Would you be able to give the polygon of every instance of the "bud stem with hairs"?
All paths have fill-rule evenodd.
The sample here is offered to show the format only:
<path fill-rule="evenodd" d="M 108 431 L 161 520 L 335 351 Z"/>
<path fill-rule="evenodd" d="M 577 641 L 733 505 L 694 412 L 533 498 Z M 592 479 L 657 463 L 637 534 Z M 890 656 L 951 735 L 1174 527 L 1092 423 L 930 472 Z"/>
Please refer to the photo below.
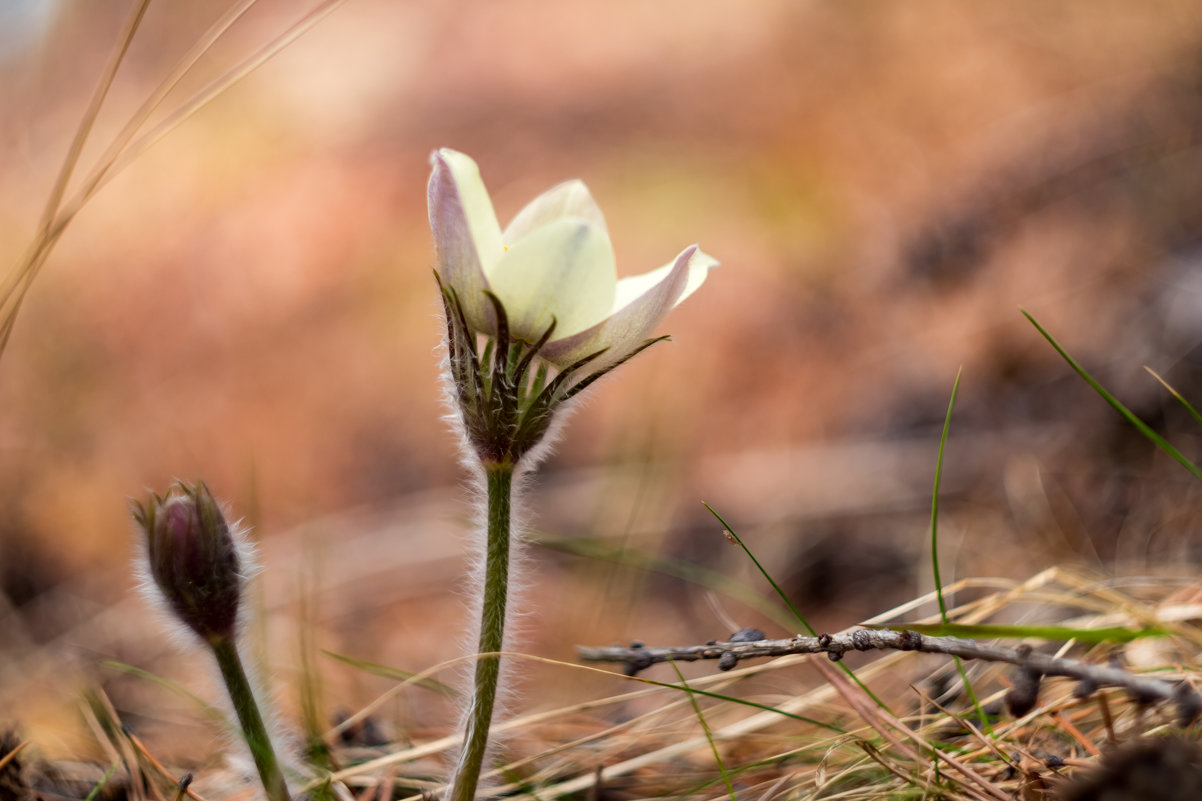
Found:
<path fill-rule="evenodd" d="M 146 534 L 146 554 L 151 581 L 145 584 L 150 592 L 165 601 L 168 608 L 213 653 L 269 801 L 290 801 L 290 796 L 261 711 L 237 648 L 238 618 L 246 577 L 246 555 L 241 552 L 241 544 L 206 485 L 202 481 L 190 486 L 180 481 L 164 496 L 152 493 L 145 505 L 134 503 L 133 516 Z"/>
<path fill-rule="evenodd" d="M 254 695 L 253 688 L 244 668 L 234 640 L 223 638 L 208 642 L 218 664 L 224 682 L 226 686 L 269 801 L 288 801 L 290 797 L 267 727 Z"/>

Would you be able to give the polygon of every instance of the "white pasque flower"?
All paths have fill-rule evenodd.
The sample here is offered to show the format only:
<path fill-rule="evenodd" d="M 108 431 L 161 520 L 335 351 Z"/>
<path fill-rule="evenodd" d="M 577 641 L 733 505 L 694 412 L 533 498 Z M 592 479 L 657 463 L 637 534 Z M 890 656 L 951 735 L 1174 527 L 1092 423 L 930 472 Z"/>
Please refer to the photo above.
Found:
<path fill-rule="evenodd" d="M 643 274 L 618 280 L 614 256 L 603 216 L 583 182 L 576 179 L 559 184 L 532 200 L 502 231 L 476 163 L 467 155 L 445 148 L 431 155 L 432 171 L 428 186 L 429 215 L 442 281 L 456 292 L 469 326 L 482 333 L 495 333 L 492 307 L 483 291 L 493 291 L 505 308 L 512 338 L 535 344 L 555 320 L 555 330 L 538 355 L 561 368 L 605 348 L 607 361 L 625 355 L 646 340 L 660 320 L 675 306 L 697 289 L 718 261 L 690 245 L 672 263 Z"/>

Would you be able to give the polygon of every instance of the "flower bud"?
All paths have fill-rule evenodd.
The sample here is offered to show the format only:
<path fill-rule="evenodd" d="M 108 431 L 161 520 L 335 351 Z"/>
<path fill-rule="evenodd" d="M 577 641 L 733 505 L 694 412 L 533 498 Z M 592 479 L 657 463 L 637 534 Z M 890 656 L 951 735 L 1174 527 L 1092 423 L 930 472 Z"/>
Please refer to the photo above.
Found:
<path fill-rule="evenodd" d="M 201 638 L 210 642 L 234 637 L 243 580 L 237 542 L 219 506 L 203 481 L 191 486 L 178 482 L 164 497 L 153 493 L 145 505 L 134 503 L 133 517 L 146 533 L 146 557 L 153 582 L 174 614 Z"/>

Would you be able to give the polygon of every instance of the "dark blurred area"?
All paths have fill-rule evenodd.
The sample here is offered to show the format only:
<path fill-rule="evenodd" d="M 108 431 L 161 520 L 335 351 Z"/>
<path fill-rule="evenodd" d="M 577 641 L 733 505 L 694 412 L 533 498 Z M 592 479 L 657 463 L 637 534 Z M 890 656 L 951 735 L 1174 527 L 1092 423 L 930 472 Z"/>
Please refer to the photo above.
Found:
<path fill-rule="evenodd" d="M 1026 308 L 1107 387 L 1192 459 L 1202 458 L 1202 428 L 1144 366 L 1202 405 L 1202 21 L 1196 3 L 825 4 L 775 0 L 738 5 L 665 2 L 351 2 L 150 150 L 101 193 L 74 222 L 28 297 L 0 367 L 0 704 L 49 750 L 79 748 L 74 694 L 82 682 L 101 683 L 131 717 L 147 713 L 135 679 L 97 665 L 112 658 L 179 677 L 200 670 L 155 628 L 132 588 L 133 531 L 126 500 L 178 478 L 203 478 L 263 541 L 269 661 L 283 686 L 296 681 L 295 631 L 311 625 L 321 647 L 413 671 L 454 656 L 467 517 L 454 439 L 440 420 L 439 325 L 424 197 L 430 150 L 454 146 L 478 160 L 503 223 L 537 193 L 564 178 L 583 177 L 606 214 L 622 275 L 658 267 L 694 241 L 723 262 L 705 287 L 666 321 L 673 336 L 591 391 L 532 490 L 534 583 L 525 649 L 570 660 L 572 644 L 629 640 L 699 642 L 726 635 L 724 616 L 779 634 L 759 613 L 638 560 L 702 566 L 768 596 L 770 591 L 700 502 L 718 509 L 816 625 L 837 630 L 930 590 L 929 514 L 940 431 L 957 370 L 964 370 L 943 469 L 941 564 L 945 581 L 976 574 L 1023 578 L 1055 563 L 1078 562 L 1101 571 L 1198 570 L 1201 499 L 1197 481 L 1118 417 L 1060 358 L 1018 311 Z M 7 268 L 21 257 L 81 113 L 128 13 L 123 4 L 38 4 L 25 33 L 0 36 L 0 246 Z M 224 6 L 207 1 L 152 4 L 82 160 L 87 166 Z M 172 96 L 178 102 L 287 26 L 300 12 L 283 0 L 258 3 Z M 325 663 L 331 708 L 360 706 L 386 684 Z M 397 715 L 397 726 L 445 725 L 421 705 Z M 532 702 L 582 691 L 561 677 L 541 684 Z M 185 726 L 182 706 L 143 722 L 149 729 Z M 565 542 L 603 542 L 609 558 L 585 558 Z M 29 9 L 17 0 L 0 0 L 6 16 Z"/>

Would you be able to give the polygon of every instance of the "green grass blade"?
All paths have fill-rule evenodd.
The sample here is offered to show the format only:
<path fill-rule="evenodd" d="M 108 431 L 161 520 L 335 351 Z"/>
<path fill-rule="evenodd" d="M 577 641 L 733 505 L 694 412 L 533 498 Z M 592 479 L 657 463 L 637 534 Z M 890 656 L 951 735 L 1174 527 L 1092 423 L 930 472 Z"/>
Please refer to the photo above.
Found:
<path fill-rule="evenodd" d="M 1202 481 L 1202 470 L 1182 454 L 1159 434 L 1152 429 L 1095 380 L 1085 369 L 1070 356 L 1048 332 L 1025 309 L 1019 309 L 1022 313 L 1070 366 L 1080 376 L 1109 404 L 1148 439 L 1183 466 L 1198 479 Z"/>
<path fill-rule="evenodd" d="M 765 601 L 762 594 L 719 573 L 691 563 L 654 556 L 631 548 L 612 545 L 598 539 L 584 538 L 551 538 L 539 537 L 532 540 L 535 545 L 582 557 L 609 561 L 618 564 L 682 579 L 730 597 L 759 612 L 780 625 L 787 632 L 794 628 L 795 620 L 784 612 L 776 605 Z"/>
<path fill-rule="evenodd" d="M 84 801 L 94 801 L 112 778 L 115 772 L 120 765 L 120 760 L 114 760 L 109 766 L 101 778 L 84 799 Z"/>
<path fill-rule="evenodd" d="M 234 728 L 232 721 L 219 709 L 188 690 L 181 685 L 171 680 L 132 665 L 112 660 L 105 660 L 100 663 L 104 667 L 129 674 L 151 682 L 196 705 L 210 721 L 231 729 Z"/>
<path fill-rule="evenodd" d="M 744 552 L 792 613 L 793 617 L 806 629 L 811 636 L 818 636 L 818 634 L 791 601 L 786 594 L 774 580 L 755 556 L 733 529 L 708 503 L 702 503 L 706 508 L 722 525 L 731 538 Z"/>
<path fill-rule="evenodd" d="M 714 692 L 662 682 L 636 675 L 618 674 L 606 669 L 522 653 L 504 652 L 503 656 L 551 665 L 562 668 L 620 678 L 624 680 L 677 691 L 684 691 L 776 714 L 790 719 L 809 724 L 840 734 L 847 734 L 844 730 L 834 725 L 793 713 L 771 706 Z"/>
<path fill-rule="evenodd" d="M 376 663 L 370 662 L 339 654 L 323 649 L 325 655 L 367 673 L 400 682 L 413 680 L 418 674 Z M 428 677 L 419 679 L 413 682 L 417 686 L 433 691 L 452 699 L 458 698 L 459 694 L 455 689 L 437 680 Z"/>
<path fill-rule="evenodd" d="M 671 661 L 670 663 L 680 682 L 680 686 L 687 691 L 690 704 L 708 742 L 731 801 L 738 801 L 728 772 L 714 739 L 712 731 L 707 722 L 695 695 L 691 692 L 687 681 L 675 662 Z"/>
<path fill-rule="evenodd" d="M 838 734 L 846 734 L 845 730 L 837 726 L 804 716 L 789 712 L 764 704 L 693 687 L 663 682 L 638 676 L 622 676 L 626 679 L 663 688 L 684 691 L 692 695 L 698 695 L 732 703 L 780 715 L 801 722 L 816 726 Z"/>
<path fill-rule="evenodd" d="M 746 554 L 800 623 L 807 629 L 811 636 L 817 637 L 818 633 L 814 630 L 784 592 L 734 530 L 708 503 L 702 503 L 707 509 L 722 525 L 731 538 Z M 892 713 L 884 702 L 867 687 L 843 661 L 836 663 L 852 681 L 881 708 Z"/>
<path fill-rule="evenodd" d="M 1151 374 L 1175 399 L 1179 401 L 1198 423 L 1202 424 L 1202 414 L 1191 405 L 1181 394 L 1156 372 L 1149 367 L 1145 365 L 1145 370 Z"/>
<path fill-rule="evenodd" d="M 932 497 L 931 520 L 930 526 L 931 534 L 931 554 L 934 583 L 941 619 L 945 625 L 948 621 L 947 608 L 944 596 L 938 554 L 938 523 L 939 497 L 946 444 L 953 410 L 963 370 L 958 370 L 954 382 L 943 426 L 939 445 Z"/>
<path fill-rule="evenodd" d="M 299 695 L 300 717 L 304 759 L 319 773 L 330 773 L 335 769 L 329 744 L 322 738 L 326 725 L 324 687 L 323 676 L 317 665 L 317 647 L 315 642 L 316 616 L 312 583 L 317 583 L 316 577 L 302 572 L 298 591 L 299 605 L 297 620 L 297 639 L 300 667 L 297 690 Z M 328 788 L 317 787 L 314 791 L 314 801 L 333 801 L 333 797 Z"/>
<path fill-rule="evenodd" d="M 946 445 L 953 411 L 962 375 L 962 368 L 956 374 L 945 418 L 940 440 L 932 495 L 931 528 L 931 555 L 934 584 L 942 622 L 946 625 L 948 621 L 946 602 L 944 596 L 938 554 L 938 524 L 939 496 Z M 962 660 L 958 656 L 953 659 L 968 697 L 984 730 L 992 734 L 992 727 L 973 688 Z"/>

